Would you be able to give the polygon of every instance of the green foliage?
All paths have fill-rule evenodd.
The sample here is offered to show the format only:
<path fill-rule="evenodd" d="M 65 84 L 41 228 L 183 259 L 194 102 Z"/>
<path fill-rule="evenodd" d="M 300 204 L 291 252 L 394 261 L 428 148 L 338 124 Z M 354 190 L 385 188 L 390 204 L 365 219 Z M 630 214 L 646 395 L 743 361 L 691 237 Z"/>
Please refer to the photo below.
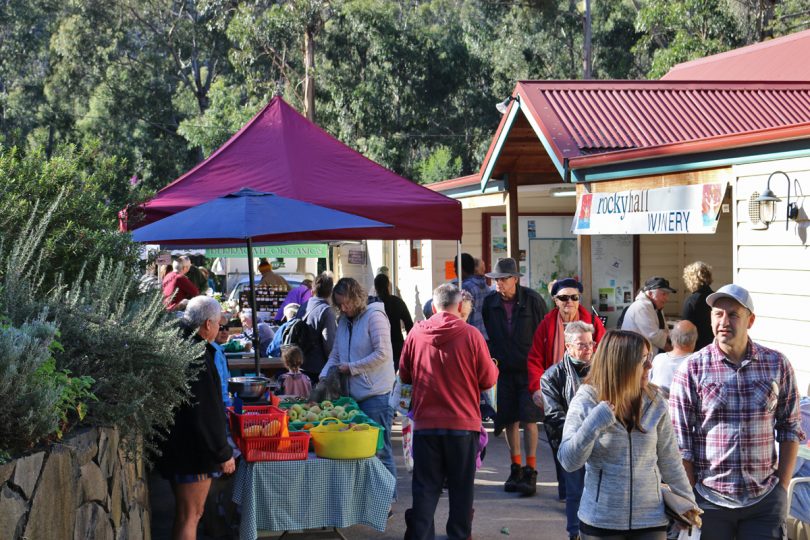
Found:
<path fill-rule="evenodd" d="M 742 44 L 739 25 L 725 0 L 674 0 L 669 2 L 647 1 L 639 12 L 637 19 L 637 28 L 643 35 L 634 50 L 640 54 L 647 53 L 651 55 L 651 62 L 647 77 L 660 78 L 675 64 L 728 50 Z"/>
<path fill-rule="evenodd" d="M 47 159 L 42 150 L 24 153 L 17 149 L 0 149 L 0 238 L 15 238 L 36 211 L 38 203 L 47 204 L 60 199 L 59 210 L 51 215 L 37 250 L 29 253 L 30 257 L 37 255 L 27 263 L 40 265 L 45 287 L 54 285 L 60 272 L 71 280 L 77 276 L 84 265 L 95 266 L 102 257 L 123 263 L 133 270 L 137 261 L 137 248 L 128 235 L 117 232 L 117 212 L 127 204 L 142 197 L 141 192 L 130 187 L 123 163 L 100 152 L 97 144 L 88 144 L 81 148 L 69 146 L 59 150 L 51 159 Z"/>
<path fill-rule="evenodd" d="M 0 312 L 6 324 L 0 328 L 0 398 L 8 405 L 0 422 L 0 449 L 22 450 L 52 436 L 59 437 L 77 421 L 102 426 L 116 425 L 131 445 L 143 437 L 150 448 L 161 430 L 170 424 L 174 408 L 188 397 L 188 379 L 193 375 L 189 362 L 200 354 L 200 348 L 179 339 L 174 318 L 164 310 L 159 292 L 142 295 L 137 292 L 136 274 L 122 261 L 114 263 L 100 258 L 94 278 L 86 279 L 80 270 L 70 286 L 57 281 L 53 287 L 44 283 L 38 254 L 40 245 L 50 238 L 52 222 L 66 204 L 65 191 L 58 194 L 48 210 L 40 214 L 38 203 L 34 202 L 29 219 L 16 231 L 5 231 L 3 238 L 4 254 L 0 262 Z"/>
<path fill-rule="evenodd" d="M 135 441 L 138 435 L 144 436 L 149 447 L 159 430 L 171 424 L 174 408 L 188 397 L 189 364 L 201 351 L 199 346 L 179 340 L 174 318 L 165 312 L 160 292 L 138 295 L 135 278 L 121 263 L 113 264 L 101 260 L 94 278 L 85 280 L 80 277 L 71 287 L 61 287 L 48 297 L 46 305 L 49 312 L 59 325 L 63 350 L 55 354 L 58 366 L 80 375 L 91 374 L 95 381 L 91 389 L 99 401 L 87 408 L 86 421 L 94 425 L 117 425 L 126 440 Z"/>
<path fill-rule="evenodd" d="M 445 146 L 439 146 L 433 153 L 419 163 L 418 167 L 420 183 L 429 183 L 457 177 L 461 174 L 462 166 L 461 157 L 454 158 L 449 148 Z"/>
<path fill-rule="evenodd" d="M 92 400 L 97 402 L 97 398 L 90 390 L 95 380 L 89 376 L 71 377 L 69 370 L 58 370 L 54 359 L 50 358 L 38 367 L 34 375 L 34 383 L 45 389 L 51 389 L 58 398 L 54 408 L 58 415 L 59 425 L 56 430 L 56 437 L 61 439 L 73 422 L 81 422 L 85 417 L 87 410 L 87 403 Z M 50 344 L 52 349 L 58 342 L 54 341 Z M 61 350 L 61 345 L 56 349 Z"/>
<path fill-rule="evenodd" d="M 86 387 L 93 379 L 75 379 L 65 372 L 56 369 L 50 348 L 56 334 L 56 326 L 41 317 L 16 327 L 10 324 L 0 324 L 0 399 L 3 405 L 0 415 L 0 453 L 17 454 L 54 437 L 61 437 L 65 428 L 77 419 L 75 412 L 84 399 L 91 398 Z M 14 284 L 6 281 L 4 287 Z"/>

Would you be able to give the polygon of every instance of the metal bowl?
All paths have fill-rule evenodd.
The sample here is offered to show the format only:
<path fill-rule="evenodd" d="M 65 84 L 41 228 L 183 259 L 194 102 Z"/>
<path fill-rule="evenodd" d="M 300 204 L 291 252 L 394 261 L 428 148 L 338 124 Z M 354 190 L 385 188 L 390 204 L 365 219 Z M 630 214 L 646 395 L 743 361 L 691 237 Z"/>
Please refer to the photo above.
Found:
<path fill-rule="evenodd" d="M 237 395 L 242 398 L 252 399 L 261 397 L 267 388 L 270 381 L 267 377 L 233 377 L 228 379 L 228 391 L 232 394 Z"/>

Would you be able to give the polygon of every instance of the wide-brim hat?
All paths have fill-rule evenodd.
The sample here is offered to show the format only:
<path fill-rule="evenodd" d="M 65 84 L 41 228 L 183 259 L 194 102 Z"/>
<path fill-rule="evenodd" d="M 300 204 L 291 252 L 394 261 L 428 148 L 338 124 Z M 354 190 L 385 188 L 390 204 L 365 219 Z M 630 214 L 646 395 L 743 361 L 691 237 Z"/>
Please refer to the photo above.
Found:
<path fill-rule="evenodd" d="M 519 272 L 515 259 L 511 258 L 506 258 L 498 260 L 492 272 L 485 274 L 487 278 L 496 279 L 511 277 L 520 277 L 524 275 Z"/>

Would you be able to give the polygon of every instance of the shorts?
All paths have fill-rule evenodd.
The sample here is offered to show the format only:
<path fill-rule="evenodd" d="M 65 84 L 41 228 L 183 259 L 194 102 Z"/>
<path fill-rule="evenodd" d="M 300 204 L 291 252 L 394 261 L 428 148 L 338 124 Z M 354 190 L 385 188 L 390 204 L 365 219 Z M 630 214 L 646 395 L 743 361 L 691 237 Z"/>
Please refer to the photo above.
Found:
<path fill-rule="evenodd" d="M 223 474 L 220 472 L 209 472 L 211 473 L 187 474 L 174 474 L 170 479 L 172 483 L 179 484 L 190 484 L 204 481 L 210 479 L 214 479 L 218 478 Z"/>
<path fill-rule="evenodd" d="M 535 423 L 543 421 L 543 410 L 535 405 L 528 388 L 528 372 L 501 372 L 498 377 L 497 398 L 497 414 L 496 425 L 505 426 L 519 421 Z"/>

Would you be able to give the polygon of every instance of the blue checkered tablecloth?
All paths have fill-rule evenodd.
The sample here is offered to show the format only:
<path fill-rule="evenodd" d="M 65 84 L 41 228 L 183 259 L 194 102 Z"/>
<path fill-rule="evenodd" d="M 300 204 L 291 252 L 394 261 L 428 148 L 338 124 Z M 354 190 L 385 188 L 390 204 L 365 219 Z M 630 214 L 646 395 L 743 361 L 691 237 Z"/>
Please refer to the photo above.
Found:
<path fill-rule="evenodd" d="M 311 454 L 306 461 L 242 462 L 237 469 L 232 500 L 241 506 L 240 540 L 256 540 L 258 531 L 289 531 L 327 527 L 343 528 L 359 524 L 367 525 L 381 532 L 385 530 L 388 512 L 394 492 L 395 479 L 377 457 L 355 460 L 338 460 L 320 459 Z"/>

